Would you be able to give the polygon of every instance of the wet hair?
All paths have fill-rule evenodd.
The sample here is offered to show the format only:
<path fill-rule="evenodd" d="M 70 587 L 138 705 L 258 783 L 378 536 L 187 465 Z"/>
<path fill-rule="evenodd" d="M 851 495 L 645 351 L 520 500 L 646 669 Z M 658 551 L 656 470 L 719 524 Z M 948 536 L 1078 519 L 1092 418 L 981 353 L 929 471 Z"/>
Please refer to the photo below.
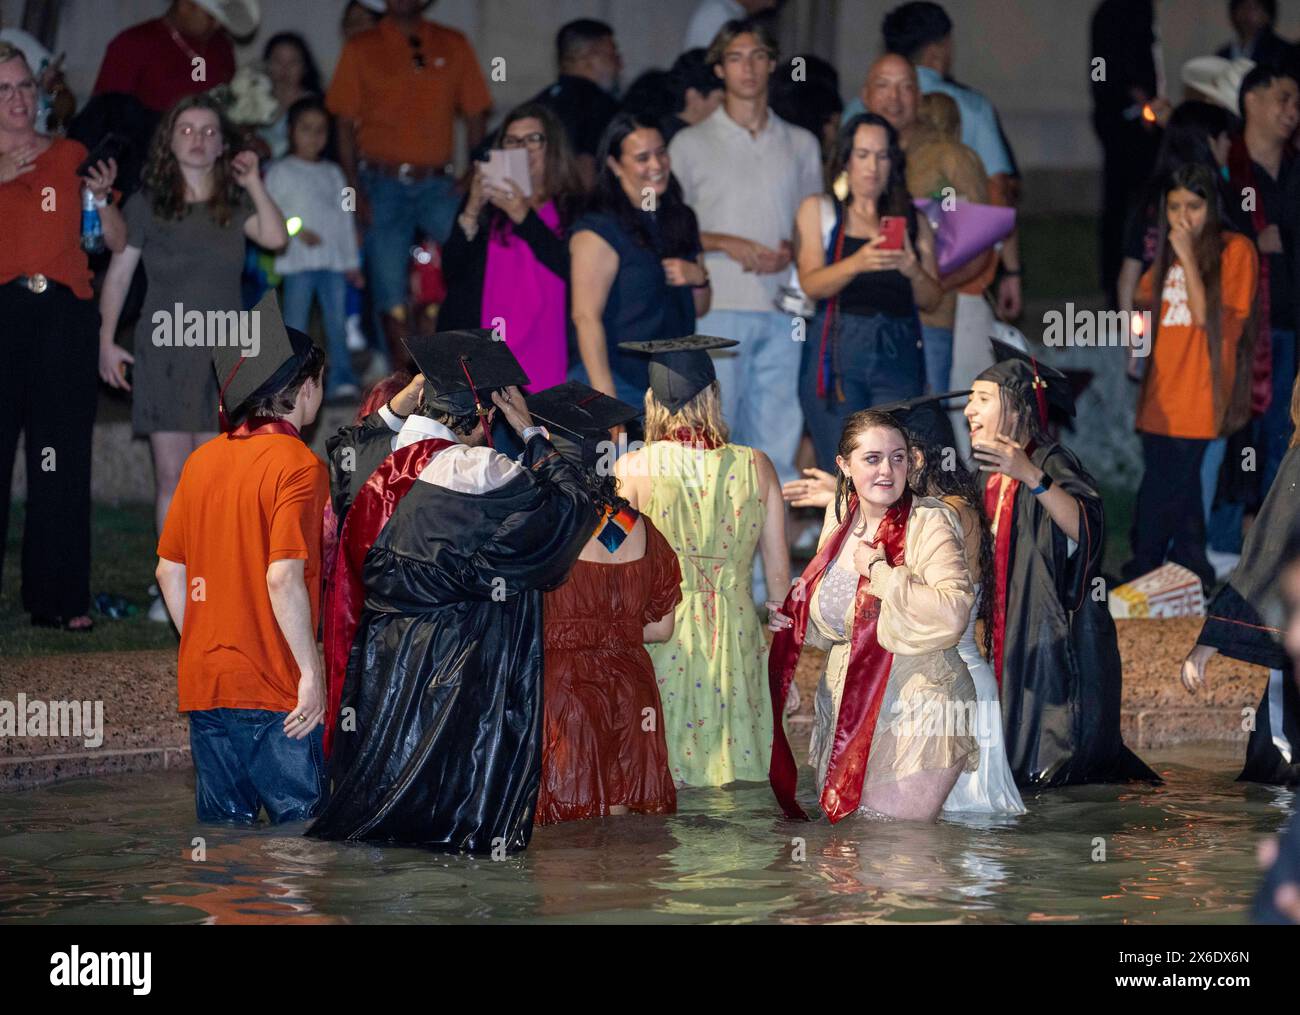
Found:
<path fill-rule="evenodd" d="M 298 49 L 303 65 L 303 74 L 300 87 L 306 92 L 322 96 L 324 92 L 320 70 L 304 37 L 297 33 L 288 31 L 275 34 L 268 40 L 263 49 L 262 58 L 264 62 L 269 60 L 271 52 L 278 46 L 284 44 L 292 45 Z"/>
<path fill-rule="evenodd" d="M 293 409 L 300 390 L 308 379 L 320 382 L 326 363 L 326 356 L 323 350 L 313 342 L 303 362 L 292 380 L 283 388 L 266 396 L 249 399 L 234 418 L 278 418 L 288 415 Z"/>
<path fill-rule="evenodd" d="M 1243 77 L 1238 93 L 1238 107 L 1244 120 L 1246 113 L 1245 97 L 1250 93 L 1256 90 L 1269 87 L 1278 79 L 1285 78 L 1300 84 L 1293 70 L 1266 63 L 1258 63 Z"/>
<path fill-rule="evenodd" d="M 918 496 L 958 498 L 975 512 L 979 526 L 979 619 L 983 625 L 983 645 L 985 657 L 992 659 L 994 547 L 990 526 L 983 500 L 983 484 L 979 474 L 971 472 L 958 463 L 954 469 L 944 469 L 945 447 L 918 439 L 911 434 L 913 449 L 920 452 L 921 461 L 918 465 L 914 456 L 908 484 Z"/>
<path fill-rule="evenodd" d="M 619 492 L 619 481 L 612 471 L 602 473 L 594 468 L 580 468 L 580 473 L 584 487 L 593 503 L 599 506 L 609 506 L 616 512 L 630 506 L 626 498 L 622 497 Z"/>
<path fill-rule="evenodd" d="M 837 448 L 838 455 L 845 460 L 849 459 L 862 435 L 874 428 L 892 429 L 900 433 L 910 462 L 913 444 L 907 430 L 893 414 L 872 409 L 858 411 L 849 416 L 845 423 Z M 835 508 L 837 522 L 842 520 L 842 512 L 857 495 L 851 481 L 842 468 L 838 468 L 836 475 Z"/>
<path fill-rule="evenodd" d="M 882 22 L 882 33 L 885 51 L 902 55 L 910 61 L 926 46 L 947 38 L 952 32 L 953 24 L 943 7 L 936 3 L 918 1 L 903 4 L 887 13 Z"/>
<path fill-rule="evenodd" d="M 656 398 L 652 388 L 647 389 L 644 401 L 644 431 L 646 443 L 667 438 L 679 429 L 688 428 L 702 435 L 715 444 L 726 444 L 731 435 L 722 413 L 720 383 L 715 379 L 678 410 L 673 412 Z"/>
<path fill-rule="evenodd" d="M 1049 439 L 1042 424 L 1036 399 L 1031 399 L 1028 393 L 1017 388 L 999 384 L 1000 416 L 999 432 L 1003 435 L 1023 443 L 1031 440 L 1040 445 L 1048 443 Z M 1014 429 L 1010 425 L 1010 419 L 1013 413 L 1017 421 Z"/>
<path fill-rule="evenodd" d="M 705 59 L 710 68 L 721 66 L 724 62 L 726 48 L 738 37 L 745 34 L 751 34 L 768 53 L 771 61 L 775 63 L 779 58 L 779 49 L 775 38 L 763 23 L 751 18 L 740 18 L 727 21 L 719 30 L 709 45 Z"/>
<path fill-rule="evenodd" d="M 606 23 L 593 19 L 582 18 L 571 21 L 562 26 L 556 36 L 556 52 L 557 62 L 561 68 L 582 55 L 584 50 L 592 44 L 614 35 L 612 27 Z"/>
<path fill-rule="evenodd" d="M 651 119 L 624 111 L 615 115 L 606 128 L 598 147 L 597 164 L 599 173 L 589 206 L 592 211 L 609 214 L 646 249 L 654 250 L 661 258 L 694 257 L 698 251 L 698 227 L 695 214 L 685 202 L 681 187 L 675 175 L 670 173 L 667 191 L 659 198 L 657 213 L 660 241 L 657 249 L 644 222 L 644 216 L 638 206 L 631 202 L 609 163 L 610 157 L 619 162 L 626 138 L 636 130 L 647 129 L 662 133 L 659 124 Z"/>
<path fill-rule="evenodd" d="M 172 149 L 172 141 L 176 124 L 182 114 L 193 109 L 208 110 L 216 115 L 224 145 L 213 166 L 214 177 L 211 197 L 206 202 L 213 221 L 223 228 L 229 225 L 235 208 L 241 203 L 241 190 L 231 169 L 232 158 L 242 149 L 243 135 L 227 119 L 220 103 L 209 94 L 197 94 L 181 99 L 164 114 L 153 135 L 147 161 L 142 173 L 142 181 L 148 191 L 154 215 L 165 220 L 181 220 L 187 212 L 186 185 L 177 159 Z"/>
<path fill-rule="evenodd" d="M 431 419 L 442 424 L 460 436 L 470 436 L 481 421 L 488 427 L 488 416 L 480 416 L 476 410 L 465 414 L 450 413 L 439 409 L 435 409 L 428 405 L 422 392 L 413 414 Z M 479 389 L 479 397 L 484 400 L 485 409 L 489 410 L 496 406 L 491 401 L 489 390 Z"/>
<path fill-rule="evenodd" d="M 723 84 L 707 61 L 705 48 L 698 47 L 686 51 L 679 55 L 669 70 L 666 85 L 671 96 L 673 107 L 669 112 L 680 112 L 685 109 L 687 90 L 693 88 L 705 97 L 717 90 L 723 88 Z"/>
<path fill-rule="evenodd" d="M 862 113 L 853 117 L 841 128 L 829 175 L 833 182 L 847 167 L 853 149 L 858 129 L 865 126 L 879 127 L 885 131 L 890 165 L 889 178 L 878 202 L 879 214 L 905 217 L 910 238 L 915 245 L 917 232 L 917 214 L 906 184 L 906 160 L 900 144 L 898 133 L 888 120 L 874 113 Z M 845 200 L 846 206 L 852 202 L 851 192 Z"/>

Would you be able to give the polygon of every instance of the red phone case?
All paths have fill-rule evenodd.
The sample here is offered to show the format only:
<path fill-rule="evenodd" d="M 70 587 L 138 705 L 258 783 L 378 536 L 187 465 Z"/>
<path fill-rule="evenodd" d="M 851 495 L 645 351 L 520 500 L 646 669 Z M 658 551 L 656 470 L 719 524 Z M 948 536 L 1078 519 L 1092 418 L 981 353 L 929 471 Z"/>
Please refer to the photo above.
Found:
<path fill-rule="evenodd" d="M 880 230 L 885 239 L 879 249 L 886 250 L 902 250 L 904 246 L 904 236 L 905 220 L 898 216 L 882 216 L 880 222 Z"/>

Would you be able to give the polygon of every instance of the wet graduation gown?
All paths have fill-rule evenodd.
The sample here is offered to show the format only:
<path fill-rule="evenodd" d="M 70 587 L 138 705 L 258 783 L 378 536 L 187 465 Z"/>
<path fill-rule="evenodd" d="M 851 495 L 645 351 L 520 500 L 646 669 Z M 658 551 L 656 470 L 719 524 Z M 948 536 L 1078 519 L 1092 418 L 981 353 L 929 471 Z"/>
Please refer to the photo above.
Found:
<path fill-rule="evenodd" d="M 341 428 L 325 441 L 330 475 L 331 503 L 341 532 L 347 511 L 366 481 L 393 450 L 393 439 L 401 424 L 395 416 L 392 427 L 378 411 L 367 416 L 358 424 Z"/>
<path fill-rule="evenodd" d="M 1005 621 L 995 641 L 1008 758 L 1017 785 L 1033 788 L 1135 779 L 1160 780 L 1122 742 L 1120 731 L 1122 668 L 1115 627 L 1104 596 L 1094 595 L 1104 549 L 1102 501 L 1092 479 L 1072 453 L 1058 443 L 1030 449 L 1030 459 L 1082 505 L 1078 545 L 1071 554 L 1068 539 L 1030 490 L 1017 482 L 1004 503 L 995 542 L 995 589 L 1005 599 Z"/>
<path fill-rule="evenodd" d="M 539 785 L 542 706 L 542 592 L 561 584 L 594 528 L 597 517 L 579 475 L 542 436 L 531 439 L 520 468 L 489 449 L 458 446 L 437 452 L 398 502 L 364 558 L 365 607 L 352 643 L 342 691 L 342 716 L 329 762 L 335 795 L 307 834 L 324 839 L 358 839 L 478 852 L 523 849 L 529 841 Z M 357 497 L 385 497 L 386 472 L 401 453 L 382 463 Z M 355 729 L 347 728 L 351 708 Z"/>
<path fill-rule="evenodd" d="M 1276 590 L 1277 571 L 1290 531 L 1300 520 L 1300 448 L 1291 448 L 1284 458 L 1274 481 L 1245 540 L 1240 561 L 1225 584 L 1210 602 L 1198 643 L 1212 646 L 1227 656 L 1267 668 L 1270 676 L 1247 744 L 1246 761 L 1239 780 L 1279 784 L 1300 782 L 1300 693 L 1296 686 L 1294 669 L 1282 643 L 1281 602 Z"/>

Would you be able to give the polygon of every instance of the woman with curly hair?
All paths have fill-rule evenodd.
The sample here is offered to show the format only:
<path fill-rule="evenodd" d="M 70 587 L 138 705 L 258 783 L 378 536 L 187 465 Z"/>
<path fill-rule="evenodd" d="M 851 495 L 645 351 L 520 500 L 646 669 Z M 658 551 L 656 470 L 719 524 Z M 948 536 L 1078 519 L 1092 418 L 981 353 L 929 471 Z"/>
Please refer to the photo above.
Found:
<path fill-rule="evenodd" d="M 600 519 L 564 583 L 544 595 L 544 707 L 541 784 L 536 813 L 537 824 L 634 813 L 674 813 L 677 793 L 670 773 L 660 697 L 647 644 L 665 643 L 673 634 L 676 606 L 681 600 L 681 572 L 676 553 L 649 518 L 635 510 L 621 494 L 611 468 L 610 430 L 639 416 L 639 410 L 573 380 L 531 396 L 527 402 L 536 422 L 544 424 L 557 451 L 582 471 L 592 500 L 601 510 Z"/>
<path fill-rule="evenodd" d="M 229 343 L 234 313 L 244 309 L 239 288 L 247 238 L 268 249 L 282 248 L 289 240 L 282 213 L 265 191 L 254 152 L 243 150 L 215 100 L 202 94 L 181 100 L 163 118 L 155 134 L 143 176 L 144 188 L 126 205 L 127 237 L 125 248 L 112 256 L 100 299 L 99 376 L 112 387 L 133 392 L 133 432 L 149 437 L 155 470 L 157 527 L 160 533 L 184 463 L 191 451 L 217 433 L 217 386 L 212 367 L 212 348 L 219 338 Z M 149 287 L 136 331 L 133 354 L 114 343 L 120 314 L 137 265 L 144 263 Z M 150 617 L 167 619 L 159 597 Z M 225 333 L 215 335 L 217 322 Z"/>

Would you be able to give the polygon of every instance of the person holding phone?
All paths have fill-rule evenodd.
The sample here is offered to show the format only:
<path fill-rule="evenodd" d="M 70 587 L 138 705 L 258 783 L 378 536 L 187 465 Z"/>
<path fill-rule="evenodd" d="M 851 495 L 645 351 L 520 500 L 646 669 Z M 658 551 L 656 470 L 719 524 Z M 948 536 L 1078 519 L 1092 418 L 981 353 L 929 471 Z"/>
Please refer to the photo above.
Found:
<path fill-rule="evenodd" d="M 795 256 L 801 288 L 820 305 L 804 344 L 799 396 L 820 469 L 831 472 L 845 419 L 868 406 L 918 397 L 926 381 L 918 310 L 933 311 L 943 299 L 935 259 L 933 234 L 927 221 L 915 213 L 907 188 L 905 160 L 895 128 L 880 115 L 865 113 L 852 118 L 841 131 L 831 176 L 845 190 L 843 200 L 834 194 L 813 195 L 802 201 L 796 217 Z"/>
<path fill-rule="evenodd" d="M 3 533 L 7 532 L 10 482 L 19 434 L 25 434 L 28 495 L 22 554 L 22 603 L 35 625 L 90 631 L 90 471 L 96 402 L 95 361 L 97 320 L 86 253 L 80 245 L 81 190 L 88 186 L 100 210 L 106 233 L 121 230 L 121 214 L 108 204 L 117 170 L 115 162 L 97 164 L 78 173 L 87 154 L 80 142 L 43 135 L 36 129 L 38 82 L 20 49 L 0 41 L 0 216 L 5 240 L 0 246 L 0 337 L 6 368 L 0 372 L 0 478 L 6 495 L 0 503 L 0 569 L 3 564 Z M 57 380 L 57 405 L 42 393 L 48 392 Z"/>
<path fill-rule="evenodd" d="M 521 179 L 490 176 L 484 162 L 475 163 L 472 181 L 441 257 L 448 295 L 439 310 L 438 331 L 484 328 L 495 329 L 522 365 L 535 391 L 564 382 L 568 367 L 566 306 L 569 275 L 568 231 L 576 216 L 582 193 L 582 183 L 562 125 L 553 112 L 541 104 L 527 103 L 509 112 L 493 141 L 494 150 L 524 158 L 525 171 Z"/>
<path fill-rule="evenodd" d="M 101 291 L 99 374 L 106 385 L 133 392 L 132 422 L 135 434 L 148 435 L 155 469 L 157 526 L 160 533 L 184 463 L 192 451 L 218 433 L 217 386 L 210 358 L 216 335 L 203 334 L 201 344 L 190 345 L 178 340 L 183 322 L 176 319 L 178 304 L 187 319 L 191 313 L 236 312 L 243 309 L 240 285 L 246 238 L 270 250 L 281 250 L 289 241 L 284 216 L 265 189 L 254 152 L 241 149 L 216 100 L 202 94 L 181 100 L 164 116 L 154 136 L 143 178 L 145 186 L 126 206 L 127 240 L 124 248 L 113 256 Z M 133 276 L 142 259 L 150 284 L 137 326 L 133 354 L 115 343 L 117 324 Z M 160 596 L 150 609 L 151 619 L 167 622 L 166 607 Z"/>

